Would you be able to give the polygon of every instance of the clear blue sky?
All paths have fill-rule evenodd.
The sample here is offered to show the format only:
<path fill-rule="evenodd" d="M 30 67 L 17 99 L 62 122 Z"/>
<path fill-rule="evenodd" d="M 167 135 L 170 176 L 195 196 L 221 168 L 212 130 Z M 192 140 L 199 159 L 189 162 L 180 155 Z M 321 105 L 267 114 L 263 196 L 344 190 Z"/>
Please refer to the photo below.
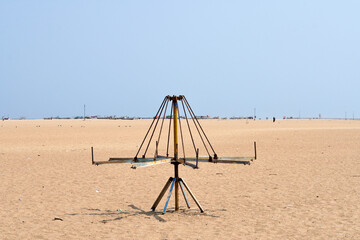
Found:
<path fill-rule="evenodd" d="M 346 111 L 348 117 L 360 117 L 360 1 L 287 1 L 124 1 L 0 1 L 0 116 L 36 118 L 55 116 L 80 116 L 86 103 L 88 115 L 108 115 L 153 116 L 165 95 L 185 94 L 197 115 L 226 116 L 251 116 L 255 107 L 258 117 L 304 116 L 344 117 Z"/>

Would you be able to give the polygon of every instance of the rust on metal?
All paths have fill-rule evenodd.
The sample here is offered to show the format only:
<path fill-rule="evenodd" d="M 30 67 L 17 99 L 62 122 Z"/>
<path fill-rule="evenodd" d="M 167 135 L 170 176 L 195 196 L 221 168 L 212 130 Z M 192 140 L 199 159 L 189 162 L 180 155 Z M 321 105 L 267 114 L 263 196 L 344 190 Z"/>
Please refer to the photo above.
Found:
<path fill-rule="evenodd" d="M 254 158 L 256 161 L 257 157 L 256 144 L 256 140 L 254 143 L 254 154 L 255 152 L 254 156 L 255 154 Z"/>
<path fill-rule="evenodd" d="M 163 196 L 172 182 L 174 180 L 172 179 L 174 178 L 170 177 L 162 190 L 160 194 L 154 203 L 151 209 L 152 209 L 154 212 L 156 208 Z"/>
<path fill-rule="evenodd" d="M 93 151 L 93 147 L 91 147 L 91 152 L 92 160 L 92 164 L 95 164 L 94 159 Z"/>

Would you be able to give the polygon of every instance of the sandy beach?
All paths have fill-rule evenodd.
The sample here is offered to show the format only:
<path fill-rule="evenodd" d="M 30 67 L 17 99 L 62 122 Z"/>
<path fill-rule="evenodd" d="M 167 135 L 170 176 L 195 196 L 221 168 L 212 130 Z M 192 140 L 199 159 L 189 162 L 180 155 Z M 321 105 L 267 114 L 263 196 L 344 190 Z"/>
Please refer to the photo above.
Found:
<path fill-rule="evenodd" d="M 190 200 L 191 210 L 187 209 L 184 200 L 181 195 L 179 212 L 174 212 L 174 195 L 170 201 L 166 215 L 161 214 L 166 200 L 161 201 L 156 212 L 152 212 L 150 208 L 167 180 L 173 173 L 173 165 L 167 164 L 133 170 L 130 164 L 117 164 L 98 166 L 92 165 L 90 149 L 93 145 L 95 160 L 106 160 L 110 157 L 133 157 L 137 150 L 152 120 L 9 120 L 0 122 L 0 239 L 360 239 L 360 120 L 279 120 L 275 122 L 262 120 L 199 120 L 219 156 L 253 156 L 253 141 L 257 142 L 258 159 L 250 165 L 241 165 L 201 163 L 198 170 L 180 165 L 180 173 L 203 206 L 205 213 L 200 213 L 194 202 Z M 149 152 L 153 155 L 153 145 Z M 189 140 L 186 147 L 191 148 Z"/>

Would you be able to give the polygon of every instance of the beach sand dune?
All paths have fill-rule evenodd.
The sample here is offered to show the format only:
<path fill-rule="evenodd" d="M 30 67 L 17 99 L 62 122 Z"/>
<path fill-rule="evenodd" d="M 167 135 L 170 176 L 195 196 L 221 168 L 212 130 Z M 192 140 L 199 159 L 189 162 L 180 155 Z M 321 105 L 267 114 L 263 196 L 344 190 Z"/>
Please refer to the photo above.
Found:
<path fill-rule="evenodd" d="M 253 156 L 253 140 L 258 144 L 258 159 L 249 166 L 243 165 L 200 163 L 200 169 L 196 170 L 180 165 L 180 173 L 203 206 L 205 213 L 201 214 L 194 202 L 190 199 L 191 209 L 187 211 L 184 199 L 180 197 L 180 212 L 174 212 L 174 196 L 170 201 L 167 215 L 160 214 L 165 202 L 164 197 L 154 214 L 150 208 L 167 180 L 173 173 L 173 165 L 167 164 L 133 170 L 130 164 L 119 164 L 99 166 L 91 165 L 90 147 L 93 146 L 96 160 L 106 160 L 110 157 L 133 157 L 137 150 L 152 120 L 11 120 L 0 122 L 0 239 L 360 239 L 360 121 L 352 120 L 281 120 L 277 121 L 223 120 L 201 120 L 202 125 L 219 156 Z M 194 155 L 191 151 L 191 142 L 187 141 L 188 156 Z M 150 146 L 149 155 L 153 155 L 154 146 Z M 205 155 L 205 150 L 200 150 L 201 155 Z"/>

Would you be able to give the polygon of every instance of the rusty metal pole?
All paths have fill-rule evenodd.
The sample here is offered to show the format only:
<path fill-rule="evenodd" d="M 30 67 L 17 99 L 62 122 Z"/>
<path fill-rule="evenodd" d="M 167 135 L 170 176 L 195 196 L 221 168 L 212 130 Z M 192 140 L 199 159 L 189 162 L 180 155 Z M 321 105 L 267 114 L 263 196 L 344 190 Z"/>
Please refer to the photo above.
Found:
<path fill-rule="evenodd" d="M 177 162 L 174 163 L 175 177 L 175 211 L 179 211 L 179 184 L 178 167 L 179 163 Z"/>
<path fill-rule="evenodd" d="M 174 120 L 173 118 L 174 124 L 174 161 L 175 181 L 175 211 L 179 211 L 179 184 L 178 167 L 179 163 L 177 160 L 179 159 L 178 154 L 178 109 L 177 97 L 175 95 L 173 98 L 173 108 Z"/>

